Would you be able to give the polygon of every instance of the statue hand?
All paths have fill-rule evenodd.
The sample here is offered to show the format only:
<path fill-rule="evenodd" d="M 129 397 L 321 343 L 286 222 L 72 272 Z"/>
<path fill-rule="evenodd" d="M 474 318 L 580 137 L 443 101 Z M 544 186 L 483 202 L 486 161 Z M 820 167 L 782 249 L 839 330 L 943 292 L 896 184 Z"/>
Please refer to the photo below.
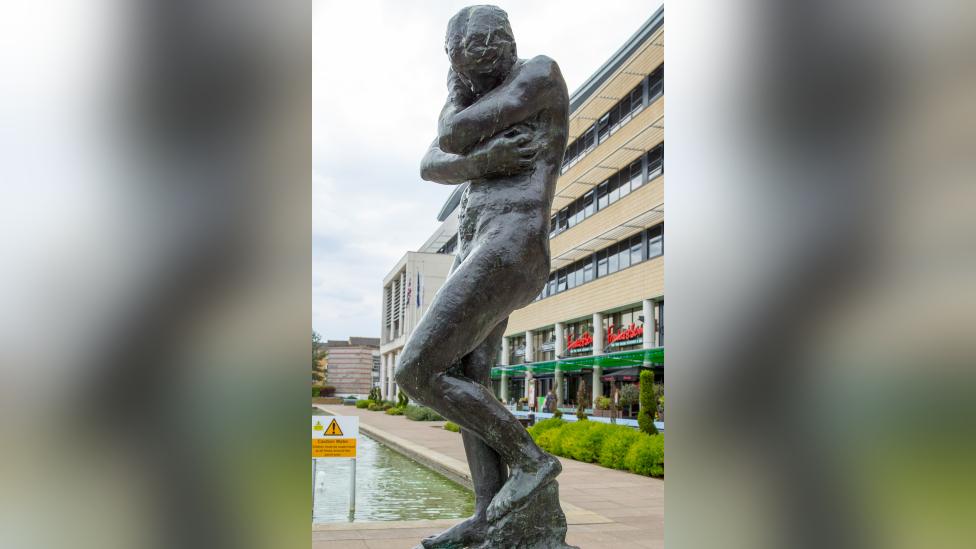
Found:
<path fill-rule="evenodd" d="M 509 175 L 532 169 L 536 157 L 542 145 L 534 140 L 531 130 L 523 126 L 517 126 L 493 137 L 484 144 L 484 155 L 486 170 L 490 175 Z"/>

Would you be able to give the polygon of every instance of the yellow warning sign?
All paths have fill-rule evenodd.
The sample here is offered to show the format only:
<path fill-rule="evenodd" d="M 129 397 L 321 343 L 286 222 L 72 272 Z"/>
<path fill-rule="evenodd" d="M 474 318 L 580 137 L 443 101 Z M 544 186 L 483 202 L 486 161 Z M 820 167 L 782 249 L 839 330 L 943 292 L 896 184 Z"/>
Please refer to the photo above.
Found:
<path fill-rule="evenodd" d="M 327 436 L 343 436 L 343 433 L 337 421 L 333 418 L 331 422 L 323 435 Z"/>
<path fill-rule="evenodd" d="M 345 438 L 341 439 L 312 439 L 312 458 L 356 458 L 356 439 L 350 438 Z"/>

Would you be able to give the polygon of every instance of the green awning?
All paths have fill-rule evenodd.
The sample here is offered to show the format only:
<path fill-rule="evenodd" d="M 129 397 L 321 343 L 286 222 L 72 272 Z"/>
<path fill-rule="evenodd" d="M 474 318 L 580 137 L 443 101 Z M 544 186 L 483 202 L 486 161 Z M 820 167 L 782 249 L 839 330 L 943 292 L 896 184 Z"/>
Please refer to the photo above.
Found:
<path fill-rule="evenodd" d="M 528 371 L 534 374 L 555 372 L 557 368 L 564 372 L 573 372 L 601 366 L 604 370 L 653 364 L 664 365 L 664 347 L 657 348 L 623 351 L 599 355 L 559 359 L 555 360 L 510 366 L 499 366 L 492 369 L 491 374 L 492 379 L 499 379 L 504 371 L 510 376 L 518 376 Z"/>

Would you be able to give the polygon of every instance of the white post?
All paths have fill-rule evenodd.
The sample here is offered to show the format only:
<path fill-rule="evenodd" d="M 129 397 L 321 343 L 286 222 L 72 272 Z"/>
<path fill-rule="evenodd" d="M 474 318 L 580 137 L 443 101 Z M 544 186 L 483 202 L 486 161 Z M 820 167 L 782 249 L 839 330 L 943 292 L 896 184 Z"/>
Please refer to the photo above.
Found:
<path fill-rule="evenodd" d="M 383 354 L 381 357 L 380 373 L 379 380 L 379 385 L 381 392 L 381 398 L 385 399 L 386 389 L 387 367 L 387 355 Z"/>
<path fill-rule="evenodd" d="M 388 370 L 387 381 L 386 394 L 385 399 L 388 400 L 392 399 L 394 379 L 395 369 L 395 352 L 388 353 Z"/>
<path fill-rule="evenodd" d="M 502 353 L 500 359 L 500 365 L 504 366 L 508 366 L 510 362 L 509 356 L 510 352 L 510 343 L 508 337 L 503 337 L 502 344 Z"/>
<path fill-rule="evenodd" d="M 505 404 L 508 404 L 509 394 L 509 379 L 508 372 L 504 371 L 501 373 L 500 392 L 500 397 Z"/>
<path fill-rule="evenodd" d="M 392 387 L 391 396 L 389 400 L 396 401 L 398 397 L 398 388 L 394 377 L 391 385 Z M 394 371 L 395 371 L 399 357 L 402 352 L 397 352 L 394 356 Z"/>
<path fill-rule="evenodd" d="M 356 477 L 357 459 L 354 457 L 352 461 L 350 483 L 349 510 L 349 517 L 351 521 L 354 518 L 356 505 Z"/>
<path fill-rule="evenodd" d="M 642 301 L 643 326 L 644 330 L 643 337 L 643 349 L 650 349 L 655 347 L 655 337 L 656 335 L 654 317 L 654 309 L 652 300 L 646 299 Z"/>
<path fill-rule="evenodd" d="M 533 331 L 530 330 L 525 332 L 525 349 L 524 362 L 535 362 L 534 351 L 534 335 Z"/>
<path fill-rule="evenodd" d="M 555 356 L 557 359 L 564 356 L 566 343 L 565 338 L 565 323 L 557 322 L 555 325 Z"/>
<path fill-rule="evenodd" d="M 658 328 L 660 321 L 660 310 L 656 303 L 652 305 L 653 314 L 652 329 L 654 333 L 655 346 L 658 347 L 663 346 L 663 341 L 659 337 L 659 333 Z"/>
<path fill-rule="evenodd" d="M 604 350 L 605 333 L 603 329 L 603 313 L 593 313 L 593 335 L 592 354 L 595 356 L 603 354 Z M 602 367 L 594 366 L 592 376 L 592 400 L 591 404 L 595 409 L 597 400 L 601 396 L 602 390 L 602 382 L 600 379 L 602 376 Z"/>

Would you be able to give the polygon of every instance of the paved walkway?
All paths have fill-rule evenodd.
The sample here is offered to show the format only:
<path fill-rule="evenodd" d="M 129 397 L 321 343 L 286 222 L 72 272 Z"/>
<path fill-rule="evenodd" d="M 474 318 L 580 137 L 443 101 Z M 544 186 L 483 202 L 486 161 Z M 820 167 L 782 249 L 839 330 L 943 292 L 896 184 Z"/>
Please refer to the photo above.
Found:
<path fill-rule="evenodd" d="M 663 548 L 664 504 L 664 481 L 567 459 L 560 458 L 564 470 L 558 478 L 561 499 L 569 527 L 567 542 L 585 549 Z M 323 410 L 338 415 L 358 415 L 363 432 L 469 486 L 470 478 L 460 435 L 439 428 L 444 422 L 414 422 L 403 417 L 357 409 L 351 406 L 319 405 Z M 424 537 L 441 531 L 458 521 L 415 521 L 391 523 L 369 523 L 314 525 L 312 533 L 313 549 L 411 549 Z"/>

